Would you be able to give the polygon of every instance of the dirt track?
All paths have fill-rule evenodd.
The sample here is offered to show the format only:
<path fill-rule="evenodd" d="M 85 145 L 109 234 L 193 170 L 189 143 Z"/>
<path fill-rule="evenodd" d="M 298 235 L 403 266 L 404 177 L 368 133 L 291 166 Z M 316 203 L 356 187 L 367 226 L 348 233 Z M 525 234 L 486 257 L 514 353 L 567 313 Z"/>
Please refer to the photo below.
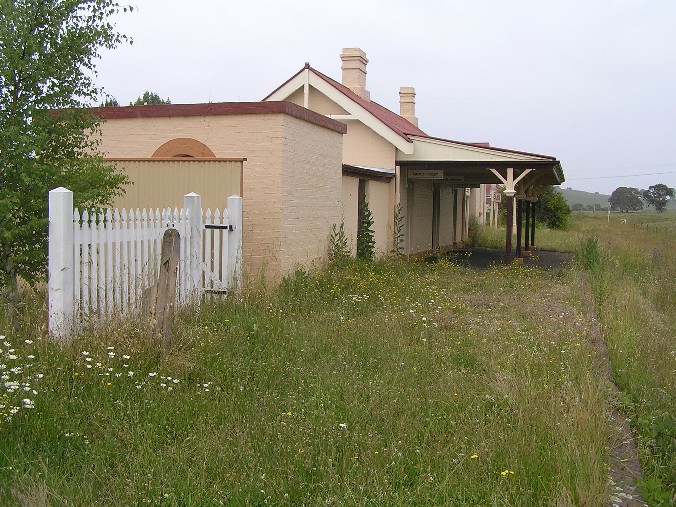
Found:
<path fill-rule="evenodd" d="M 646 505 L 636 484 L 642 477 L 638 454 L 628 418 L 618 408 L 618 390 L 612 379 L 612 371 L 608 354 L 593 307 L 589 290 L 584 291 L 589 300 L 588 304 L 589 312 L 588 318 L 594 329 L 594 340 L 597 350 L 598 371 L 608 380 L 611 394 L 611 406 L 609 412 L 609 419 L 613 429 L 612 433 L 615 438 L 609 444 L 610 449 L 609 478 L 609 499 L 608 504 L 612 507 L 638 507 Z M 465 266 L 477 269 L 487 269 L 492 266 L 504 264 L 504 249 L 473 248 L 453 251 L 446 255 L 451 259 Z M 536 251 L 523 259 L 523 265 L 537 267 L 548 270 L 563 268 L 574 261 L 574 254 L 566 252 Z"/>

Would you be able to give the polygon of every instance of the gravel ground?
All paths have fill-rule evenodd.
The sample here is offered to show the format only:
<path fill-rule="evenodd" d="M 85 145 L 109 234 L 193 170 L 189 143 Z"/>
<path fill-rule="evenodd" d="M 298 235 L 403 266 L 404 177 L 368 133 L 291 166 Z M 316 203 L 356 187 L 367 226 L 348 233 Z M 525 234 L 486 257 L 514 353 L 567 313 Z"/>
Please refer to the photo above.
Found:
<path fill-rule="evenodd" d="M 504 264 L 504 249 L 477 248 L 456 250 L 448 253 L 448 257 L 464 265 L 479 269 L 486 269 L 491 266 L 496 264 L 500 265 Z M 523 258 L 524 265 L 536 266 L 545 269 L 555 269 L 563 267 L 574 260 L 574 254 L 569 252 L 559 252 L 538 250 L 533 252 L 531 256 Z"/>

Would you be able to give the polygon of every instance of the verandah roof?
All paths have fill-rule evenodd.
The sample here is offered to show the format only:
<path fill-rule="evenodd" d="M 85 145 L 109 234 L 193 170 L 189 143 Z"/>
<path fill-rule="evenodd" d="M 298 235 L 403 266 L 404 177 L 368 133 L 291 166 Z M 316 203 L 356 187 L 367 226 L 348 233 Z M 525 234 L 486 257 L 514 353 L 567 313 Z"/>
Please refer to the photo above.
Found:
<path fill-rule="evenodd" d="M 474 144 L 424 136 L 410 136 L 414 146 L 413 153 L 409 154 L 397 150 L 396 162 L 400 167 L 412 169 L 443 169 L 445 177 L 461 178 L 464 183 L 473 184 L 503 183 L 490 169 L 494 169 L 501 173 L 508 168 L 513 168 L 515 178 L 527 169 L 532 169 L 522 180 L 526 186 L 534 183 L 548 185 L 559 185 L 565 180 L 560 162 L 554 157 L 491 147 L 481 144 Z"/>

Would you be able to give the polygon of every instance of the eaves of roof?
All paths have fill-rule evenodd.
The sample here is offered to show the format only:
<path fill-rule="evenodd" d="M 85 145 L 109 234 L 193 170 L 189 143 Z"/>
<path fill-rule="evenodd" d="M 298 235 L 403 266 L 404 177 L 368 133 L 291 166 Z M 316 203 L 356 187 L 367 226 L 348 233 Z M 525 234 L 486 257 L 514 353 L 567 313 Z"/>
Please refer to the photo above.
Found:
<path fill-rule="evenodd" d="M 464 146 L 479 148 L 492 151 L 528 156 L 529 157 L 536 157 L 553 161 L 557 161 L 556 157 L 545 155 L 496 147 L 491 146 L 487 143 L 474 143 L 464 142 L 442 138 L 426 135 L 414 136 L 421 138 Z"/>
<path fill-rule="evenodd" d="M 267 102 L 232 102 L 189 104 L 174 104 L 152 105 L 109 107 L 92 108 L 91 112 L 97 117 L 103 119 L 160 118 L 203 116 L 237 115 L 274 114 L 285 114 L 343 134 L 347 134 L 347 126 L 343 123 L 297 105 L 291 102 L 283 101 L 271 101 Z"/>
<path fill-rule="evenodd" d="M 376 168 L 361 166 L 356 166 L 347 164 L 343 164 L 342 169 L 343 175 L 369 179 L 387 182 L 394 178 L 397 172 L 393 169 Z"/>

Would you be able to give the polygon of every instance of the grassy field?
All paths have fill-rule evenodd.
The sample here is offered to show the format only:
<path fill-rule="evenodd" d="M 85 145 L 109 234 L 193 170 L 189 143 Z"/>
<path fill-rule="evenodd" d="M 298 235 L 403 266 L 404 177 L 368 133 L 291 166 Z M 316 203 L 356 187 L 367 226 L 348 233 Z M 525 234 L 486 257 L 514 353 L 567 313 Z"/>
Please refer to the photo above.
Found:
<path fill-rule="evenodd" d="M 587 237 L 582 256 L 590 273 L 590 278 L 603 335 L 609 351 L 615 380 L 623 395 L 623 405 L 638 436 L 638 446 L 645 477 L 642 490 L 652 505 L 676 505 L 676 213 L 639 213 L 635 214 L 612 215 L 610 224 L 587 214 L 578 218 L 577 225 L 581 233 Z"/>
<path fill-rule="evenodd" d="M 544 248 L 562 245 L 579 249 L 580 266 L 547 272 L 529 268 L 497 267 L 478 273 L 445 261 L 434 264 L 357 263 L 315 274 L 299 272 L 273 291 L 249 290 L 242 299 L 205 305 L 199 315 L 183 313 L 176 322 L 174 351 L 164 360 L 141 326 L 127 323 L 89 334 L 62 348 L 45 340 L 40 295 L 26 294 L 22 328 L 12 333 L 0 322 L 0 367 L 3 378 L 0 407 L 0 505 L 439 505 L 552 506 L 608 504 L 609 389 L 600 373 L 586 286 L 592 286 L 623 400 L 642 436 L 640 448 L 655 506 L 673 488 L 674 448 L 668 446 L 674 420 L 673 231 L 663 217 L 650 224 L 625 224 L 656 248 L 651 251 L 593 218 L 579 217 L 571 231 L 557 234 L 538 231 L 538 244 Z M 636 258 L 614 246 L 617 236 Z M 632 285 L 625 298 L 612 287 Z"/>
<path fill-rule="evenodd" d="M 607 214 L 583 212 L 571 215 L 571 228 L 566 231 L 537 230 L 536 239 L 539 248 L 549 250 L 575 250 L 578 254 L 579 268 L 587 271 L 604 340 L 607 345 L 613 370 L 613 377 L 621 392 L 623 409 L 629 416 L 636 435 L 645 478 L 640 488 L 651 505 L 676 505 L 676 212 L 611 213 L 609 218 Z M 478 238 L 480 243 L 496 247 L 504 247 L 504 230 L 482 229 Z"/>

